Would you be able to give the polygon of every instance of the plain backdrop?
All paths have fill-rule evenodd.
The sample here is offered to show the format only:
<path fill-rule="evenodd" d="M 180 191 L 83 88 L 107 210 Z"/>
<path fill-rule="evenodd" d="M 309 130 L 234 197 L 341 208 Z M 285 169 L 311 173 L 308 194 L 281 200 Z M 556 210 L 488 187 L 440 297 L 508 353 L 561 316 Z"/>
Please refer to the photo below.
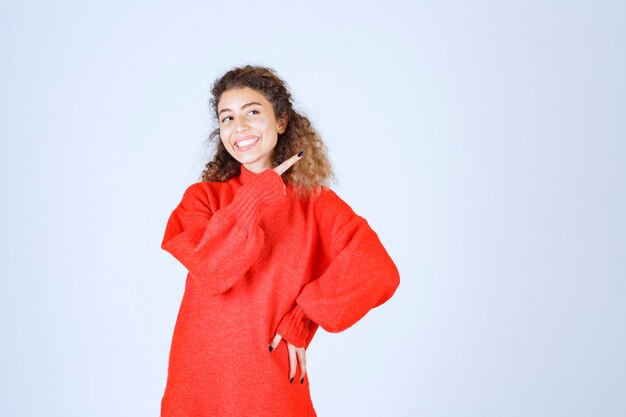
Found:
<path fill-rule="evenodd" d="M 401 282 L 395 297 L 340 334 L 319 331 L 308 352 L 312 397 L 319 417 L 372 416 L 626 416 L 626 55 L 625 4 L 618 1 L 364 1 L 356 2 L 218 1 L 2 1 L 0 8 L 0 184 L 1 188 L 0 245 L 0 416 L 158 416 L 173 328 L 184 287 L 186 269 L 160 247 L 166 221 L 188 185 L 196 181 L 209 157 L 206 139 L 213 126 L 208 106 L 210 84 L 227 69 L 248 63 L 271 66 L 289 83 L 297 108 L 309 117 L 326 142 L 339 181 L 332 188 L 373 226 L 400 270 Z"/>

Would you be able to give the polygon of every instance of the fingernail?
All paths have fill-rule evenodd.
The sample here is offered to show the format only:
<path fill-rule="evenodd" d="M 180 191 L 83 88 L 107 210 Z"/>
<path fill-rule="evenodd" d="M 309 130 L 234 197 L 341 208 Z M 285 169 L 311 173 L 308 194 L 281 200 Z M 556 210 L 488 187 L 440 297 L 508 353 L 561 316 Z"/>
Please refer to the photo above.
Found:
<path fill-rule="evenodd" d="M 273 351 L 273 347 L 271 344 L 269 347 L 269 352 L 272 352 Z"/>
<path fill-rule="evenodd" d="M 298 157 L 302 157 L 304 153 L 304 151 L 300 151 L 297 155 Z"/>
<path fill-rule="evenodd" d="M 291 377 L 290 382 L 291 384 L 293 382 L 294 378 L 295 377 Z"/>
<path fill-rule="evenodd" d="M 301 377 L 300 382 L 302 385 L 304 381 L 304 377 Z"/>

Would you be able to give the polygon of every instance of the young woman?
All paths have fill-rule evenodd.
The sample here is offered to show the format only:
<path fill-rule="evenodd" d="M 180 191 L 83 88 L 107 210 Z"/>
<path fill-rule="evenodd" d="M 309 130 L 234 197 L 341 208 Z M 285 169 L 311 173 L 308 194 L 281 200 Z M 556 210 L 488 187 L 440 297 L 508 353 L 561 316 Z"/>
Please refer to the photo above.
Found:
<path fill-rule="evenodd" d="M 279 416 L 300 417 L 316 415 L 311 401 L 306 366 L 306 350 L 319 326 L 330 332 L 339 332 L 351 326 L 372 309 L 390 299 L 399 284 L 399 274 L 395 264 L 366 220 L 355 213 L 328 185 L 332 173 L 325 146 L 307 118 L 293 109 L 290 95 L 284 82 L 270 68 L 247 66 L 228 71 L 213 84 L 211 106 L 219 127 L 209 137 L 217 143 L 215 156 L 206 166 L 201 181 L 189 186 L 168 220 L 161 247 L 181 262 L 189 271 L 172 339 L 166 387 L 161 404 L 161 417 L 220 416 Z"/>

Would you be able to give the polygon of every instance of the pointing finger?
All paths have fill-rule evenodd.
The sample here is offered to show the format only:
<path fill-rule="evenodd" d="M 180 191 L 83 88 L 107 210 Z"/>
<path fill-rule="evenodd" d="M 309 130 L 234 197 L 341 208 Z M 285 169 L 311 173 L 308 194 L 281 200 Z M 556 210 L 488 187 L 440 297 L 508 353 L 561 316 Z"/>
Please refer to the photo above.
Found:
<path fill-rule="evenodd" d="M 286 160 L 276 167 L 273 169 L 280 175 L 281 175 L 294 164 L 299 160 L 301 159 L 305 151 L 301 151 L 295 155 L 290 158 Z"/>

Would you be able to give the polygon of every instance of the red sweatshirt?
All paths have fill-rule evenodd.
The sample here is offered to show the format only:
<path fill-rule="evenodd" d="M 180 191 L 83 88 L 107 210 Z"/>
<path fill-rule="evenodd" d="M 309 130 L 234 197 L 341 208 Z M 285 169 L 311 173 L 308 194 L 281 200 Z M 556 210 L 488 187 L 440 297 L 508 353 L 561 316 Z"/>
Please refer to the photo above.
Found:
<path fill-rule="evenodd" d="M 295 197 L 291 184 L 284 185 L 281 176 L 270 168 L 256 175 L 242 165 L 240 175 L 225 182 L 199 182 L 189 186 L 168 220 L 161 247 L 181 262 L 189 271 L 172 339 L 166 385 L 161 405 L 161 417 L 229 416 L 256 417 L 268 416 L 303 417 L 316 415 L 310 397 L 308 378 L 300 385 L 298 373 L 293 383 L 289 382 L 289 364 L 287 346 L 283 341 L 271 353 L 268 348 L 275 332 L 296 346 L 308 346 L 319 326 L 330 332 L 339 332 L 351 326 L 372 309 L 390 299 L 399 284 L 399 274 L 396 266 L 366 220 L 358 215 L 331 189 L 324 187 L 318 195 L 304 199 Z"/>

